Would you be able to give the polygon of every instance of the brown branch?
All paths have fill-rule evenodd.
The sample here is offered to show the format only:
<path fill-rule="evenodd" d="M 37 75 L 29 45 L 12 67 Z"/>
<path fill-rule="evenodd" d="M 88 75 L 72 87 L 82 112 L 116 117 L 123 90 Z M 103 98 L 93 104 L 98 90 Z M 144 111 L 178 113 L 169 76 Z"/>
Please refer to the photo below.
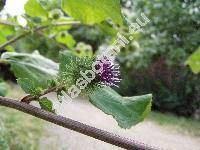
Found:
<path fill-rule="evenodd" d="M 28 35 L 32 33 L 32 32 L 36 32 L 40 31 L 49 27 L 49 25 L 45 25 L 47 26 L 42 26 L 34 29 L 31 31 L 27 31 L 9 40 L 1 45 L 0 44 L 0 49 L 2 49 L 11 44 L 22 38 L 23 38 Z M 70 21 L 72 22 L 63 23 L 51 24 L 54 26 L 59 26 L 72 25 L 76 25 L 81 23 L 78 21 Z"/>
<path fill-rule="evenodd" d="M 90 126 L 68 118 L 48 112 L 28 104 L 15 100 L 7 98 L 1 97 L 0 98 L 0 105 L 15 109 L 31 115 L 36 117 L 47 121 L 58 125 L 69 129 L 83 134 L 94 138 L 100 140 L 114 145 L 119 147 L 132 150 L 136 149 L 137 150 L 155 150 L 155 148 L 149 146 L 139 142 L 118 136 L 118 135 Z"/>

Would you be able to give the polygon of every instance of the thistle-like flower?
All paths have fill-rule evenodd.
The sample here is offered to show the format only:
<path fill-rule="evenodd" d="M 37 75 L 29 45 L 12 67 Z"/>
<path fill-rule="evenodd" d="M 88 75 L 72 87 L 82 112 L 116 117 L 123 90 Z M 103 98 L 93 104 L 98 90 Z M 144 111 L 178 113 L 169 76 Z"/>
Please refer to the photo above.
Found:
<path fill-rule="evenodd" d="M 108 59 L 108 58 L 104 56 L 104 57 L 100 58 L 102 59 L 97 59 L 96 69 L 100 69 L 98 68 L 102 67 L 101 71 L 99 73 L 98 72 L 96 76 L 101 83 L 101 85 L 110 86 L 114 86 L 118 87 L 117 83 L 119 83 L 121 79 L 120 78 L 120 74 L 119 65 L 117 64 L 112 63 L 112 61 Z"/>

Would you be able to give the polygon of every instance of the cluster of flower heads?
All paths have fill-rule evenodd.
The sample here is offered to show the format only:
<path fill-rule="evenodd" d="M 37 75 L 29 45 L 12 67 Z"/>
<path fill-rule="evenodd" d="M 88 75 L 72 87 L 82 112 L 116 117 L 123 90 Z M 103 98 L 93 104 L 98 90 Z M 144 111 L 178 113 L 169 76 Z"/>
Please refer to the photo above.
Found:
<path fill-rule="evenodd" d="M 114 86 L 118 87 L 117 83 L 118 84 L 121 81 L 120 76 L 120 71 L 119 67 L 120 68 L 118 64 L 115 64 L 105 56 L 100 59 L 95 60 L 97 61 L 95 68 L 98 70 L 99 68 L 102 67 L 101 71 L 97 73 L 96 78 L 100 79 L 101 85 L 110 86 Z M 100 66 L 100 63 L 102 65 Z"/>
<path fill-rule="evenodd" d="M 70 55 L 63 55 L 63 63 L 60 68 L 61 70 L 59 78 L 58 77 L 58 82 L 63 84 L 67 89 L 69 97 L 75 98 L 76 97 L 82 92 L 82 94 L 87 94 L 92 91 L 96 90 L 97 87 L 106 86 L 114 86 L 118 87 L 117 83 L 118 84 L 121 80 L 120 75 L 119 65 L 115 64 L 110 60 L 106 57 L 96 58 L 96 60 L 93 56 L 92 58 L 86 57 L 78 57 L 74 55 L 68 56 Z"/>

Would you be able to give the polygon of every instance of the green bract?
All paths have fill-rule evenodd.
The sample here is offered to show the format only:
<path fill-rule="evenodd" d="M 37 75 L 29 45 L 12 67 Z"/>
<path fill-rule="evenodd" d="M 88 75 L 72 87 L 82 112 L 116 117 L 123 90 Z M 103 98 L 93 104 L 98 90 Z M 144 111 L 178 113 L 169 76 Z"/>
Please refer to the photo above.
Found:
<path fill-rule="evenodd" d="M 76 85 L 78 79 L 82 78 L 82 76 L 80 72 L 84 72 L 92 69 L 93 58 L 87 57 L 83 57 L 81 58 L 77 56 L 72 53 L 68 52 L 64 52 L 60 54 L 60 64 L 58 81 L 60 84 L 65 85 L 66 88 L 70 88 L 72 85 Z M 93 91 L 98 85 L 96 81 L 97 80 L 93 80 L 90 84 L 89 82 L 85 89 L 81 91 L 81 95 Z"/>

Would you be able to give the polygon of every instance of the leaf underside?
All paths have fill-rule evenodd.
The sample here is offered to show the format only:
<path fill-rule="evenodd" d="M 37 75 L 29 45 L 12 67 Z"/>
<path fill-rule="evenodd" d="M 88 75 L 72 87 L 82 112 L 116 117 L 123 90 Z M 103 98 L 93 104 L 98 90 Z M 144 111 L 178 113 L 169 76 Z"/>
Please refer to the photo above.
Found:
<path fill-rule="evenodd" d="M 1 58 L 7 60 L 11 65 L 11 69 L 14 73 L 17 78 L 20 79 L 29 79 L 32 84 L 36 87 L 40 87 L 40 88 L 44 89 L 48 87 L 48 85 L 47 81 L 53 79 L 57 76 L 58 70 L 58 64 L 44 57 L 37 53 L 36 52 L 31 54 L 23 53 L 8 52 L 3 54 Z"/>

